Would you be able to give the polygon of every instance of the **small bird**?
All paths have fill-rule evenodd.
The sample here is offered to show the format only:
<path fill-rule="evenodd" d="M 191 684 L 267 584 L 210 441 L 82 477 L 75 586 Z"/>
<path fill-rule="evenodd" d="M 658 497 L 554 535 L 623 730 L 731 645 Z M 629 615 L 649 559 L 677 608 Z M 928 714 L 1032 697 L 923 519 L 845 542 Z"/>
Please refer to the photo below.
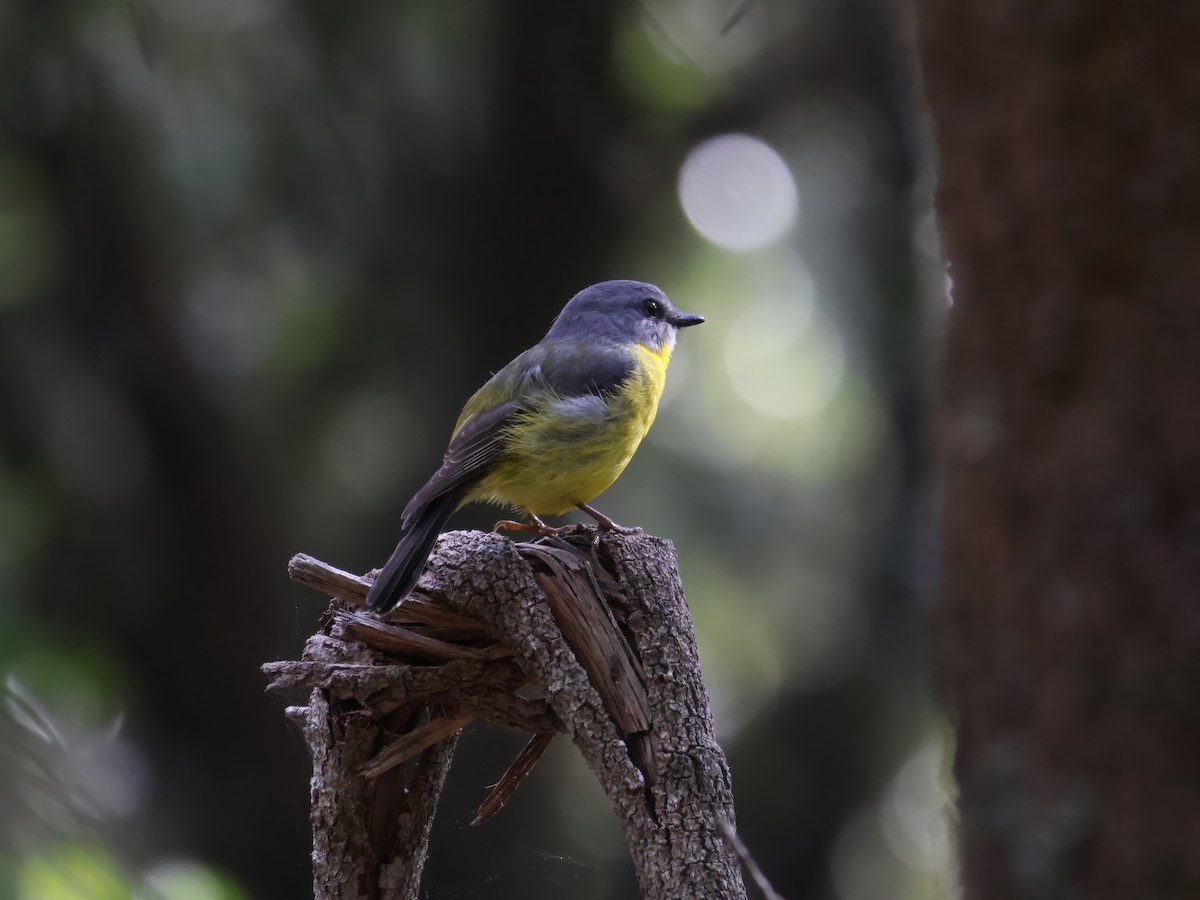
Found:
<path fill-rule="evenodd" d="M 704 323 L 704 317 L 679 311 L 659 288 L 647 283 L 623 280 L 598 283 L 582 290 L 567 303 L 544 338 L 500 370 L 465 403 L 440 467 L 403 510 L 403 536 L 367 594 L 366 608 L 384 614 L 402 601 L 416 584 L 442 528 L 456 508 L 475 500 L 512 506 L 527 515 L 529 523 L 504 520 L 496 528 L 527 529 L 543 535 L 561 533 L 542 522 L 541 515 L 561 515 L 575 506 L 593 517 L 602 531 L 630 532 L 587 504 L 619 477 L 655 419 L 678 329 Z"/>

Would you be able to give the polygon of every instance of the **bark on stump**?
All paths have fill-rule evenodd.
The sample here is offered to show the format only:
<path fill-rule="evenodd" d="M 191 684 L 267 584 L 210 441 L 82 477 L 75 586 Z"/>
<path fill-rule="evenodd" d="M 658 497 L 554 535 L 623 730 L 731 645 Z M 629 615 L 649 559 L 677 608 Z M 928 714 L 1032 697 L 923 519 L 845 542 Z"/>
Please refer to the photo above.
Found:
<path fill-rule="evenodd" d="M 671 543 L 654 537 L 606 535 L 594 552 L 588 535 L 517 545 L 503 536 L 453 531 L 442 536 L 417 591 L 383 622 L 356 611 L 370 583 L 303 556 L 292 560 L 292 576 L 335 597 L 320 632 L 309 640 L 302 660 L 266 664 L 274 688 L 311 687 L 309 706 L 288 710 L 303 723 L 313 756 L 314 896 L 321 898 L 416 898 L 434 812 L 461 728 L 477 718 L 534 734 L 531 741 L 481 807 L 477 823 L 494 816 L 558 730 L 570 736 L 606 791 L 623 826 L 644 896 L 656 900 L 746 897 L 737 854 L 721 830 L 734 817 L 728 764 L 715 739 L 708 699 L 702 683 L 692 624 Z M 542 700 L 516 694 L 527 683 L 540 688 Z"/>

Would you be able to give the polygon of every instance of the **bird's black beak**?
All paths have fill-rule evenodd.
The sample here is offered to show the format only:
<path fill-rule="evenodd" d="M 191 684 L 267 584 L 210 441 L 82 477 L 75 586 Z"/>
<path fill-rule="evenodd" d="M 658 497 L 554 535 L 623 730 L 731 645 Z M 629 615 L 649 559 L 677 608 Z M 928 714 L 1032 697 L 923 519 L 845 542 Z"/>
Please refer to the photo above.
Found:
<path fill-rule="evenodd" d="M 704 316 L 681 312 L 676 312 L 667 318 L 668 323 L 678 328 L 687 327 L 700 324 L 706 321 Z"/>

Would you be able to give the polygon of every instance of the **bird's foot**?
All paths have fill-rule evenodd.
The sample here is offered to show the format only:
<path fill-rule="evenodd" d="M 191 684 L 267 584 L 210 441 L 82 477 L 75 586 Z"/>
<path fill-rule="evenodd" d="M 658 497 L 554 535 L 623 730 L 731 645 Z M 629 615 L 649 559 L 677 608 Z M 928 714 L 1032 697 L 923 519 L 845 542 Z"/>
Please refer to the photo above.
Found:
<path fill-rule="evenodd" d="M 495 534 L 504 531 L 520 531 L 535 530 L 531 524 L 517 520 L 499 520 L 494 526 L 491 533 Z"/>
<path fill-rule="evenodd" d="M 611 532 L 624 535 L 644 534 L 642 527 L 628 527 L 620 525 L 604 514 L 585 503 L 577 503 L 576 506 L 595 520 L 598 526 L 597 542 L 602 532 Z"/>
<path fill-rule="evenodd" d="M 577 526 L 571 525 L 559 527 L 548 526 L 538 515 L 529 513 L 530 521 L 526 522 L 515 520 L 502 520 L 496 523 L 492 533 L 496 533 L 502 530 L 525 531 L 531 531 L 542 537 L 556 537 L 568 534 L 575 530 Z"/>

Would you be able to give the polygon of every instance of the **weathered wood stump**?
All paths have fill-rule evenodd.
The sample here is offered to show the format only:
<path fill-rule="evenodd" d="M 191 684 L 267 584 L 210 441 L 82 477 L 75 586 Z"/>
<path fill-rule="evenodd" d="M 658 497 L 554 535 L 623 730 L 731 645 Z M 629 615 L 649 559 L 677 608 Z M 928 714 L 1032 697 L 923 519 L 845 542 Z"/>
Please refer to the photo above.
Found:
<path fill-rule="evenodd" d="M 654 537 L 607 535 L 595 545 L 589 531 L 562 538 L 518 545 L 499 535 L 455 531 L 442 536 L 416 592 L 383 620 L 358 611 L 370 582 L 301 555 L 291 560 L 291 577 L 334 596 L 320 631 L 309 640 L 301 660 L 265 664 L 273 689 L 310 687 L 309 705 L 288 709 L 302 723 L 313 754 L 314 894 L 321 898 L 417 898 L 433 816 L 461 729 L 476 718 L 533 735 L 529 743 L 481 805 L 476 824 L 497 813 L 558 731 L 571 737 L 611 800 L 624 829 L 645 898 L 744 898 L 738 855 L 721 830 L 734 820 L 729 768 L 714 735 L 708 699 L 701 677 L 693 627 L 671 543 Z M 528 697 L 530 685 L 542 696 Z"/>

